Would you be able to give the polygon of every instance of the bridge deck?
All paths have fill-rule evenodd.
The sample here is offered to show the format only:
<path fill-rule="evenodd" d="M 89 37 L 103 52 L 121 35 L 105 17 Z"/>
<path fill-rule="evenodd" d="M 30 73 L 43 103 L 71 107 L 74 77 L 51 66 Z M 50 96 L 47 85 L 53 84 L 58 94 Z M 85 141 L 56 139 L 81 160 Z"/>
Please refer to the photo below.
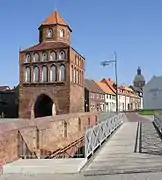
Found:
<path fill-rule="evenodd" d="M 162 170 L 162 156 L 140 153 L 134 153 L 136 138 L 137 127 L 138 123 L 136 122 L 125 122 L 117 131 L 112 137 L 102 148 L 95 157 L 84 170 L 84 174 L 87 175 L 111 174 L 131 172 L 136 172 L 147 171 L 150 169 L 153 171 L 154 168 L 161 170 Z M 154 128 L 153 125 L 152 128 Z"/>

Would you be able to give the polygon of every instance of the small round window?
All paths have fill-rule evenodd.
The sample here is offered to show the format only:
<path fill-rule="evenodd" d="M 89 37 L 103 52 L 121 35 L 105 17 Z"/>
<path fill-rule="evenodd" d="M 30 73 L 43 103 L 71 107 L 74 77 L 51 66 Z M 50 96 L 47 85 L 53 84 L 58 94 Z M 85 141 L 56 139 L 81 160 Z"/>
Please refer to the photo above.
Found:
<path fill-rule="evenodd" d="M 50 38 L 53 36 L 53 30 L 51 29 L 50 28 L 47 32 L 47 37 Z"/>
<path fill-rule="evenodd" d="M 47 61 L 48 57 L 47 53 L 43 53 L 42 56 L 42 61 Z"/>
<path fill-rule="evenodd" d="M 34 55 L 34 62 L 38 62 L 39 60 L 39 55 L 40 54 L 36 53 Z"/>
<path fill-rule="evenodd" d="M 31 59 L 30 54 L 27 54 L 26 57 L 25 61 L 28 63 L 29 63 Z"/>

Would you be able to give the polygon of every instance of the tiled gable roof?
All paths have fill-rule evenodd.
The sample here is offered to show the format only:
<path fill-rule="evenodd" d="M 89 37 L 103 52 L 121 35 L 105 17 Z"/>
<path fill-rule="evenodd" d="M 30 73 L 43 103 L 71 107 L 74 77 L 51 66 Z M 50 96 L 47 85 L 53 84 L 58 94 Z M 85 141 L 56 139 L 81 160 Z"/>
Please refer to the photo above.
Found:
<path fill-rule="evenodd" d="M 115 94 L 111 89 L 111 87 L 110 89 L 108 85 L 106 85 L 106 83 L 101 82 L 97 82 L 98 86 L 100 86 L 101 89 L 107 94 L 115 95 Z"/>
<path fill-rule="evenodd" d="M 85 80 L 85 88 L 91 92 L 100 93 L 100 94 L 104 94 L 104 92 L 97 84 L 94 80 L 86 79 Z"/>
<path fill-rule="evenodd" d="M 116 94 L 116 89 L 114 87 L 114 83 L 115 85 L 114 81 L 113 81 L 109 78 L 110 79 L 105 79 L 105 78 L 101 80 L 101 82 L 106 83 L 112 91 Z"/>

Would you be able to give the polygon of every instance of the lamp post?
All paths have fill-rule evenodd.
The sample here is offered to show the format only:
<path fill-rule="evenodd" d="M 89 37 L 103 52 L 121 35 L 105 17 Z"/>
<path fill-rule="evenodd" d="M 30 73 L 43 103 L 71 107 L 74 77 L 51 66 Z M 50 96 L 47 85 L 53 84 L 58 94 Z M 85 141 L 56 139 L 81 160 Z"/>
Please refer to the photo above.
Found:
<path fill-rule="evenodd" d="M 116 85 L 115 90 L 116 88 L 116 112 L 118 112 L 118 83 L 117 68 L 117 55 L 115 51 L 114 54 L 114 60 L 109 60 L 101 62 L 101 65 L 105 67 L 106 65 L 107 67 L 110 63 L 114 63 L 115 65 L 115 73 Z"/>

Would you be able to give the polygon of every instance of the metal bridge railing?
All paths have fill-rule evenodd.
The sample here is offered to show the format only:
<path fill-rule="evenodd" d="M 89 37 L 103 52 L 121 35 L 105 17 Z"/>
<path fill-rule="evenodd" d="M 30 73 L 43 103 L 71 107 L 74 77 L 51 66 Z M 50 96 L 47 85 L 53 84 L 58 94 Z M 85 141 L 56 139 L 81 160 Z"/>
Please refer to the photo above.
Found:
<path fill-rule="evenodd" d="M 155 125 L 158 129 L 161 134 L 162 134 L 162 115 L 155 113 L 154 116 L 154 121 L 153 121 Z"/>
<path fill-rule="evenodd" d="M 85 157 L 87 158 L 94 153 L 94 152 L 108 137 L 109 136 L 123 123 L 123 119 L 125 118 L 125 114 L 121 113 L 114 115 L 107 119 L 108 120 L 103 121 L 97 125 L 93 126 L 93 127 L 86 130 L 85 135 Z"/>

